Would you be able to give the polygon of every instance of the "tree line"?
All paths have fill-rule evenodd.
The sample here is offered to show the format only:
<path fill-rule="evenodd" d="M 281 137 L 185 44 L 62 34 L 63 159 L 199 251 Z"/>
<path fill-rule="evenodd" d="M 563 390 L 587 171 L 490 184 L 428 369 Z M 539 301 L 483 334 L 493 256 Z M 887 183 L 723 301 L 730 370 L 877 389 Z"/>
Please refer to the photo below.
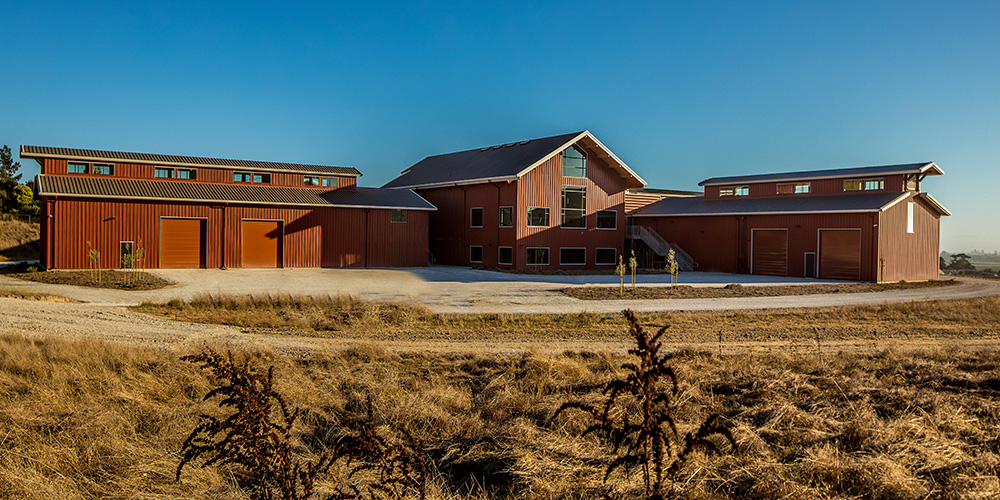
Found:
<path fill-rule="evenodd" d="M 40 212 L 39 201 L 35 195 L 33 181 L 21 185 L 20 181 L 22 176 L 19 172 L 20 162 L 14 162 L 11 149 L 5 144 L 0 151 L 0 214 L 19 214 L 37 216 Z"/>

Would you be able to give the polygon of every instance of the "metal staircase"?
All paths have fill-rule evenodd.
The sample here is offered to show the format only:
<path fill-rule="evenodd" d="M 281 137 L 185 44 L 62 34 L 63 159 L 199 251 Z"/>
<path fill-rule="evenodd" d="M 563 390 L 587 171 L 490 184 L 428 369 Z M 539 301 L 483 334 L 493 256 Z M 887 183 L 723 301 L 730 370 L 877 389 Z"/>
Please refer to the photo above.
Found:
<path fill-rule="evenodd" d="M 674 250 L 675 256 L 675 260 L 679 265 L 680 271 L 693 271 L 697 266 L 697 264 L 683 249 L 676 245 L 668 242 L 657 233 L 643 226 L 633 225 L 627 228 L 627 238 L 640 240 L 644 243 L 655 253 L 662 258 L 666 258 L 670 249 Z"/>

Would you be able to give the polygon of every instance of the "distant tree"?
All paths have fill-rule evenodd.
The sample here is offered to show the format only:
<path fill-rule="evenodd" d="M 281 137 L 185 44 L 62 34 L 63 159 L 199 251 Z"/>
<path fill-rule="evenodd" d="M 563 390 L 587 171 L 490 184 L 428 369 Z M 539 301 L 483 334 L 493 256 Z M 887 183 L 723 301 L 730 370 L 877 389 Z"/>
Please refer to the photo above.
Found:
<path fill-rule="evenodd" d="M 947 264 L 946 263 L 944 257 L 939 257 L 939 269 L 943 270 L 947 268 Z"/>
<path fill-rule="evenodd" d="M 0 212 L 7 213 L 14 211 L 17 207 L 17 198 L 15 192 L 15 188 L 18 184 L 22 175 L 17 173 L 20 168 L 20 162 L 13 162 L 12 152 L 8 146 L 4 145 L 0 151 Z"/>
<path fill-rule="evenodd" d="M 969 262 L 970 256 L 964 253 L 957 253 L 950 256 L 951 261 L 947 267 L 950 270 L 975 270 L 975 267 Z"/>

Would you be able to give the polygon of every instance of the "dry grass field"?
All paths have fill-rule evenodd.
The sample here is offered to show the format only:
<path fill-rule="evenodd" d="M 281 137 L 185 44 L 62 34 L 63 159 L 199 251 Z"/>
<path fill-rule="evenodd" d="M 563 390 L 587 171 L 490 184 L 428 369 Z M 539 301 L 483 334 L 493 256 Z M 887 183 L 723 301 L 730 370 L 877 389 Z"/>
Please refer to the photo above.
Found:
<path fill-rule="evenodd" d="M 680 433 L 688 432 L 715 412 L 732 431 L 739 448 L 720 455 L 695 454 L 668 483 L 669 496 L 681 498 L 874 498 L 878 499 L 997 498 L 1000 492 L 1000 353 L 990 350 L 965 350 L 952 341 L 997 333 L 1000 298 L 794 311 L 652 315 L 639 318 L 646 324 L 672 323 L 664 341 L 687 346 L 668 360 L 679 376 L 679 392 L 671 407 Z M 269 351 L 236 352 L 235 356 L 261 372 L 274 365 L 275 389 L 302 411 L 292 431 L 293 454 L 305 460 L 329 451 L 350 421 L 364 416 L 370 399 L 377 428 L 389 436 L 408 430 L 423 443 L 429 467 L 429 499 L 499 498 L 526 499 L 641 497 L 644 485 L 637 470 L 602 481 L 612 456 L 606 436 L 580 436 L 589 422 L 582 412 L 568 412 L 551 422 L 552 413 L 568 400 L 599 404 L 603 384 L 626 373 L 621 367 L 631 356 L 604 352 L 520 353 L 507 355 L 392 353 L 379 347 L 376 339 L 345 351 L 319 351 L 306 356 L 282 356 Z M 179 481 L 174 480 L 183 442 L 203 414 L 225 416 L 215 400 L 201 400 L 217 383 L 200 367 L 178 359 L 183 354 L 106 344 L 10 334 L 0 338 L 0 498 L 246 498 L 237 466 L 185 467 Z M 313 333 L 359 335 L 382 328 L 384 335 L 531 335 L 534 329 L 541 340 L 583 329 L 586 334 L 628 339 L 623 318 L 608 316 L 453 317 L 354 303 L 338 316 L 322 305 L 324 321 Z M 717 332 L 758 345 L 766 339 L 785 343 L 825 334 L 899 339 L 863 351 L 830 352 L 805 343 L 795 349 L 716 349 Z M 334 468 L 316 483 L 320 494 L 348 482 L 345 468 Z M 158 306 L 178 315 L 190 305 Z M 905 339 L 922 339 L 921 348 L 911 349 Z"/>

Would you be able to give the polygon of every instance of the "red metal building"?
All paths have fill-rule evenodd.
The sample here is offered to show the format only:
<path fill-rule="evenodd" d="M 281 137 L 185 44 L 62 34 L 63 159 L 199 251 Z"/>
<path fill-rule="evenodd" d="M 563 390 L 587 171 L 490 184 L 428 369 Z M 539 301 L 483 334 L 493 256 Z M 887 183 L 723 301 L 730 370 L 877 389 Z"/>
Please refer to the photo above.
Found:
<path fill-rule="evenodd" d="M 649 233 L 690 255 L 698 270 L 737 273 L 885 282 L 889 281 L 938 279 L 940 218 L 951 214 L 930 195 L 920 191 L 925 176 L 944 174 L 935 163 L 927 163 L 715 178 L 702 181 L 703 197 L 668 198 L 641 208 L 632 214 L 637 230 L 632 234 Z"/>
<path fill-rule="evenodd" d="M 509 143 L 425 158 L 382 187 L 397 189 L 413 189 L 439 209 L 430 215 L 430 250 L 435 261 L 442 264 L 494 267 L 510 269 L 613 268 L 625 247 L 625 193 L 628 188 L 642 188 L 646 183 L 588 131 L 576 133 Z"/>
<path fill-rule="evenodd" d="M 30 146 L 21 146 L 21 158 L 34 158 L 42 168 L 35 184 L 42 203 L 41 264 L 48 269 L 81 269 L 96 265 L 103 268 L 128 267 L 129 263 L 150 268 L 260 267 L 353 267 L 420 266 L 428 264 L 428 219 L 435 207 L 411 191 L 356 187 L 356 180 L 361 174 L 355 168 Z"/>

